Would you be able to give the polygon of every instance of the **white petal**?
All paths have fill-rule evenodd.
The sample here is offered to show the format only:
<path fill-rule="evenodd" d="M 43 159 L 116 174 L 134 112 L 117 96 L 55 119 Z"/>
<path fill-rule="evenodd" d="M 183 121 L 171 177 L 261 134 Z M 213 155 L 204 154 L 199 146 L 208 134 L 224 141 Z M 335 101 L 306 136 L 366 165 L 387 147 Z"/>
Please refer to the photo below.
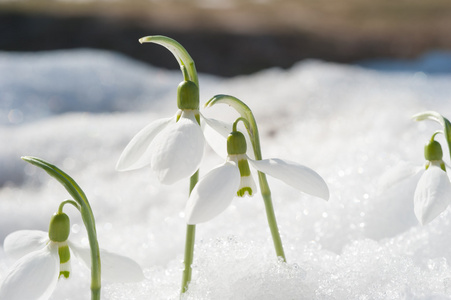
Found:
<path fill-rule="evenodd" d="M 418 220 L 424 225 L 430 222 L 446 209 L 451 201 L 451 184 L 446 173 L 437 166 L 431 164 L 421 177 L 416 188 L 414 198 L 414 210 Z"/>
<path fill-rule="evenodd" d="M 424 170 L 424 166 L 420 166 L 407 162 L 401 162 L 383 174 L 379 179 L 378 185 L 378 189 L 382 192 L 387 190 L 393 186 L 410 177 L 414 176 L 422 170 Z"/>
<path fill-rule="evenodd" d="M 49 240 L 48 233 L 43 231 L 35 230 L 20 230 L 10 234 L 5 238 L 3 247 L 6 254 L 13 258 L 18 259 L 34 251 L 44 248 L 46 244 Z"/>
<path fill-rule="evenodd" d="M 10 272 L 6 276 L 0 288 L 0 299 L 17 300 L 33 299 L 42 300 L 48 299 L 54 291 L 58 280 L 59 272 L 59 260 L 57 246 L 52 243 L 38 251 L 30 253 L 22 258 L 13 265 Z"/>
<path fill-rule="evenodd" d="M 237 194 L 238 196 L 243 197 L 247 194 L 248 196 L 252 196 L 256 193 L 257 187 L 253 178 L 252 173 L 248 175 L 243 176 L 242 172 L 244 171 L 240 169 L 240 185 L 238 189 Z M 244 154 L 241 154 L 237 155 L 229 155 L 229 160 L 234 162 L 238 167 L 239 169 L 240 163 L 244 164 L 242 166 L 243 168 L 245 163 L 246 165 L 247 163 L 247 168 L 249 168 L 248 161 L 248 157 Z M 246 170 L 245 173 L 246 175 Z"/>
<path fill-rule="evenodd" d="M 174 122 L 175 124 L 175 117 L 171 117 L 173 118 L 160 119 L 153 122 L 145 127 L 135 135 L 126 147 L 122 153 L 117 163 L 116 168 L 119 171 L 134 170 L 145 166 L 150 163 L 151 150 L 149 146 L 154 139 L 169 123 Z"/>
<path fill-rule="evenodd" d="M 451 166 L 450 166 L 445 162 L 444 162 L 448 177 L 450 180 L 451 182 Z"/>
<path fill-rule="evenodd" d="M 206 118 L 202 115 L 202 129 L 206 140 L 208 144 L 214 151 L 217 154 L 221 157 L 227 157 L 227 139 L 228 135 L 232 132 L 232 124 L 209 118 Z M 246 140 L 247 148 L 246 154 L 250 157 L 254 159 L 254 155 L 251 142 L 249 138 L 248 134 L 244 134 Z M 204 122 L 207 124 L 203 124 Z"/>
<path fill-rule="evenodd" d="M 257 187 L 253 178 L 252 173 L 251 175 L 245 176 L 241 176 L 240 181 L 240 185 L 238 189 L 238 191 L 244 190 L 244 194 L 243 196 L 247 195 L 249 196 L 253 196 L 255 193 L 257 189 Z M 249 192 L 250 189 L 250 194 Z"/>
<path fill-rule="evenodd" d="M 224 122 L 214 119 L 208 119 L 204 117 L 202 119 L 207 125 L 202 124 L 203 133 L 208 144 L 220 157 L 227 157 L 228 153 L 227 152 L 227 136 L 231 133 L 232 129 L 232 124 Z"/>
<path fill-rule="evenodd" d="M 188 200 L 185 212 L 185 216 L 187 224 L 198 224 L 212 219 L 226 209 L 230 204 L 236 194 L 240 184 L 240 175 L 239 170 L 235 163 L 231 162 L 226 162 L 226 163 L 215 168 L 209 172 L 197 183 Z"/>
<path fill-rule="evenodd" d="M 309 168 L 294 162 L 278 159 L 253 160 L 249 159 L 249 162 L 258 170 L 264 173 L 281 180 L 287 184 L 306 193 L 328 200 L 329 198 L 329 191 L 327 185 L 321 176 L 311 169 Z"/>
<path fill-rule="evenodd" d="M 100 249 L 101 267 L 101 278 L 111 282 L 137 282 L 143 280 L 144 278 L 143 272 L 140 266 L 133 260 L 127 257 L 107 251 L 108 250 Z M 82 247 L 72 242 L 68 241 L 69 246 L 77 258 L 81 259 L 88 268 L 91 269 L 91 253 L 89 248 Z"/>
<path fill-rule="evenodd" d="M 205 144 L 205 140 L 201 129 L 195 118 L 193 111 L 184 111 L 177 123 L 168 125 L 154 140 L 151 145 L 152 149 L 151 166 L 152 170 L 157 173 L 160 182 L 167 184 L 171 184 L 179 180 L 193 175 L 197 170 L 200 164 L 203 154 Z"/>

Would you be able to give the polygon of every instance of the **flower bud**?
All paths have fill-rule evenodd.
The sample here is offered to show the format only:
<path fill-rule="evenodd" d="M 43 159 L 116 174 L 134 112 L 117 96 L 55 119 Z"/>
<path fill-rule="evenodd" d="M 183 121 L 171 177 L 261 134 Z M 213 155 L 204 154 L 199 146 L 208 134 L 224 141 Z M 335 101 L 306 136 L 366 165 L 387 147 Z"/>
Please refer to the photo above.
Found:
<path fill-rule="evenodd" d="M 237 131 L 233 131 L 235 132 L 230 133 L 227 139 L 227 150 L 229 155 L 233 155 L 244 154 L 246 153 L 247 149 L 246 141 L 244 136 L 241 132 Z"/>
<path fill-rule="evenodd" d="M 63 242 L 67 240 L 70 232 L 70 221 L 68 216 L 64 213 L 57 213 L 52 216 L 49 227 L 49 237 L 51 241 L 56 242 Z"/>
<path fill-rule="evenodd" d="M 429 161 L 435 161 L 442 160 L 443 155 L 442 148 L 439 142 L 438 142 L 434 140 L 431 141 L 425 145 L 424 152 L 425 159 Z"/>
<path fill-rule="evenodd" d="M 184 81 L 179 84 L 177 92 L 177 105 L 179 109 L 186 110 L 199 110 L 199 88 L 194 82 L 190 81 Z"/>

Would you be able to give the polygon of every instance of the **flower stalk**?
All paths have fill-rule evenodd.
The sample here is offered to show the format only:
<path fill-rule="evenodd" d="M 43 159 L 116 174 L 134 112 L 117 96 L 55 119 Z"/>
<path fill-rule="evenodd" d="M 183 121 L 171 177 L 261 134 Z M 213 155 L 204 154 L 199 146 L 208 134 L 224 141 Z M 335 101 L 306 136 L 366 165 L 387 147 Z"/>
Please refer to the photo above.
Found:
<path fill-rule="evenodd" d="M 243 122 L 246 128 L 250 138 L 255 158 L 255 160 L 262 160 L 262 156 L 258 128 L 253 114 L 250 108 L 242 101 L 235 97 L 227 95 L 216 95 L 205 104 L 205 107 L 210 107 L 216 104 L 223 103 L 231 106 L 240 114 L 242 119 L 247 120 Z M 259 184 L 264 203 L 268 223 L 271 233 L 276 254 L 279 257 L 286 261 L 286 259 L 282 242 L 280 235 L 274 210 L 270 188 L 265 173 L 258 171 Z"/>
<path fill-rule="evenodd" d="M 171 52 L 178 62 L 184 79 L 184 81 L 179 85 L 177 95 L 177 104 L 179 109 L 183 110 L 198 111 L 199 107 L 199 83 L 195 63 L 185 48 L 175 40 L 165 36 L 158 36 L 147 36 L 139 39 L 139 43 L 155 43 L 163 46 Z M 184 268 L 182 276 L 181 294 L 183 294 L 187 291 L 192 275 L 192 268 L 191 266 L 193 262 L 196 226 L 195 225 L 187 224 L 185 241 L 184 264 Z M 197 183 L 199 178 L 199 169 L 190 178 L 189 195 Z M 200 117 L 197 113 L 195 116 L 198 124 L 200 127 Z"/>
<path fill-rule="evenodd" d="M 82 219 L 87 231 L 90 246 L 91 256 L 91 300 L 100 300 L 101 286 L 101 271 L 100 252 L 97 237 L 94 216 L 88 200 L 84 192 L 74 180 L 68 175 L 57 167 L 39 158 L 29 156 L 25 156 L 21 158 L 27 162 L 32 164 L 44 170 L 52 177 L 59 181 L 72 197 L 76 203 L 75 207 L 79 208 L 82 218 Z M 66 203 L 72 203 L 72 199 L 61 203 L 59 210 L 62 210 L 62 206 Z"/>
<path fill-rule="evenodd" d="M 186 231 L 185 245 L 184 260 L 184 268 L 182 276 L 181 293 L 184 294 L 187 290 L 189 282 L 190 283 L 192 276 L 192 268 L 191 266 L 193 262 L 196 227 L 196 225 L 187 224 Z M 190 181 L 189 193 L 190 195 L 194 187 L 197 183 L 199 178 L 199 171 L 191 176 Z"/>

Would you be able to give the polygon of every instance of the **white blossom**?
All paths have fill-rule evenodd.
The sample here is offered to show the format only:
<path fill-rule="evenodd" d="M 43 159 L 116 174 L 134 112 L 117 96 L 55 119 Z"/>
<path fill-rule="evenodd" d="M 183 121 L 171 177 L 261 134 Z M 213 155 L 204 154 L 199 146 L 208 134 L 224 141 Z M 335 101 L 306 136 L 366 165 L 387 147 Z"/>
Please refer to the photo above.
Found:
<path fill-rule="evenodd" d="M 253 160 L 244 154 L 238 155 L 229 155 L 227 161 L 223 164 L 213 169 L 204 176 L 197 184 L 194 188 L 188 200 L 185 212 L 185 216 L 187 224 L 198 224 L 212 219 L 223 211 L 229 206 L 236 195 L 243 196 L 246 190 L 248 195 L 252 197 L 255 187 L 255 185 L 251 179 L 243 177 L 238 166 L 240 160 L 249 161 L 252 166 L 257 170 L 280 180 L 297 189 L 314 196 L 328 200 L 329 196 L 329 191 L 327 185 L 320 175 L 309 168 L 294 162 L 278 159 Z"/>
<path fill-rule="evenodd" d="M 64 242 L 55 242 L 50 240 L 47 232 L 35 230 L 21 230 L 9 234 L 5 239 L 3 247 L 6 254 L 13 258 L 18 259 L 6 275 L 0 287 L 0 299 L 17 300 L 33 299 L 42 300 L 48 299 L 53 292 L 60 277 L 69 277 L 70 271 L 70 257 L 67 257 L 67 262 L 62 262 L 59 252 L 62 248 L 68 248 L 73 254 L 84 262 L 89 268 L 91 264 L 90 249 L 80 246 L 68 240 Z M 111 282 L 133 282 L 143 280 L 144 276 L 141 269 L 137 263 L 129 258 L 100 249 L 100 254 L 102 269 L 102 278 Z"/>

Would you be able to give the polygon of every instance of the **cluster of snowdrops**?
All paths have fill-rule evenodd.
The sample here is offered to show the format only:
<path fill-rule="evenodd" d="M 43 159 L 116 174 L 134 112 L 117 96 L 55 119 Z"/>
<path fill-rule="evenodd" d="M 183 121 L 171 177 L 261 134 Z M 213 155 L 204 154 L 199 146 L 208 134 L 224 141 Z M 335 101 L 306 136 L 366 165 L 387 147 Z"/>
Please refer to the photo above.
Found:
<path fill-rule="evenodd" d="M 177 94 L 178 111 L 171 117 L 154 121 L 137 133 L 125 148 L 116 165 L 117 170 L 124 171 L 149 166 L 162 184 L 170 184 L 189 178 L 189 193 L 185 211 L 186 227 L 186 236 L 181 289 L 181 296 L 188 290 L 192 274 L 196 224 L 209 221 L 227 208 L 235 197 L 253 196 L 258 190 L 252 174 L 251 167 L 257 171 L 259 185 L 276 254 L 279 259 L 286 261 L 285 255 L 273 208 L 270 190 L 266 175 L 272 176 L 301 191 L 325 200 L 329 200 L 329 190 L 325 181 L 312 169 L 294 162 L 277 158 L 263 159 L 261 150 L 257 123 L 250 108 L 240 100 L 230 95 L 217 95 L 206 102 L 205 108 L 220 104 L 227 104 L 237 111 L 240 116 L 232 124 L 202 116 L 199 105 L 199 83 L 194 62 L 186 50 L 174 40 L 163 36 L 150 36 L 140 39 L 140 42 L 152 42 L 166 47 L 178 61 L 183 75 L 183 80 L 178 87 Z M 44 170 L 65 187 L 71 198 L 61 202 L 50 220 L 48 232 L 33 230 L 23 230 L 11 233 L 5 238 L 3 246 L 5 253 L 16 260 L 0 285 L 0 300 L 46 299 L 50 298 L 60 278 L 69 278 L 71 273 L 71 255 L 81 259 L 91 271 L 91 300 L 100 299 L 102 279 L 112 282 L 136 282 L 145 279 L 141 267 L 132 259 L 101 249 L 98 243 L 94 215 L 87 197 L 79 185 L 67 174 L 56 166 L 36 157 L 26 156 L 22 159 Z M 451 184 L 443 158 L 442 146 L 435 140 L 436 134 L 443 134 L 451 150 L 451 123 L 438 113 L 429 111 L 413 116 L 417 120 L 431 119 L 439 123 L 443 129 L 434 132 L 425 147 L 426 165 L 403 164 L 394 168 L 384 176 L 381 185 L 386 188 L 408 177 L 423 171 L 415 192 L 414 200 L 415 214 L 422 224 L 428 223 L 444 211 L 451 201 Z M 66 205 L 73 205 L 80 213 L 88 235 L 89 247 L 82 247 L 70 240 L 70 218 L 63 210 Z M 224 163 L 214 168 L 199 179 L 199 168 L 206 144 L 210 145 L 218 154 L 224 157 Z"/>

